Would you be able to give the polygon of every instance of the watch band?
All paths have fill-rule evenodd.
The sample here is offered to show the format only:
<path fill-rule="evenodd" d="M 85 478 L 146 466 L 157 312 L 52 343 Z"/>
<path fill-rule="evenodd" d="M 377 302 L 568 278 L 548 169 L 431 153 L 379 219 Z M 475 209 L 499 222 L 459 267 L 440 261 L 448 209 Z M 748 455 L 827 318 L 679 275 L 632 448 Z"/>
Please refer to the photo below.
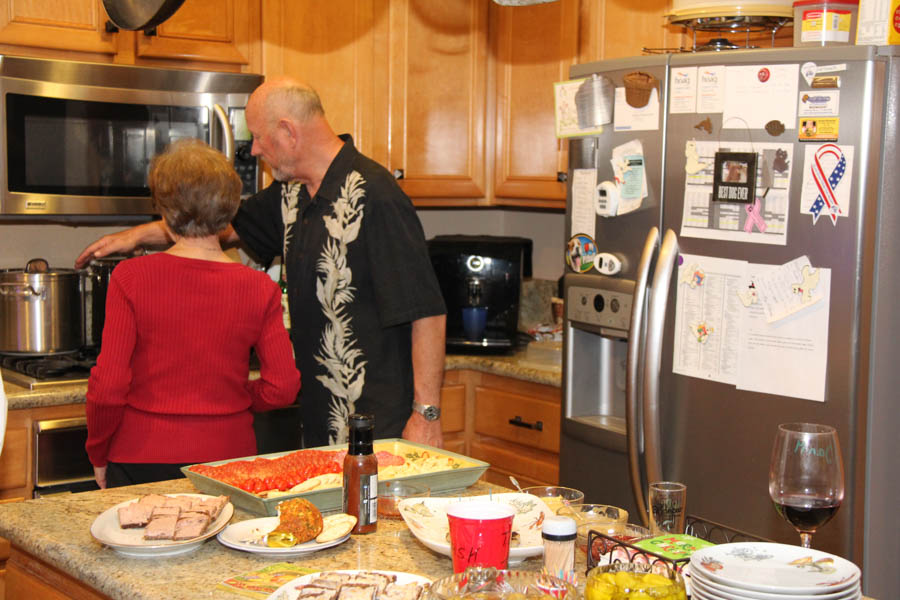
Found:
<path fill-rule="evenodd" d="M 419 413 L 428 421 L 434 421 L 440 418 L 440 407 L 435 405 L 427 405 L 414 402 L 412 406 L 413 410 Z"/>

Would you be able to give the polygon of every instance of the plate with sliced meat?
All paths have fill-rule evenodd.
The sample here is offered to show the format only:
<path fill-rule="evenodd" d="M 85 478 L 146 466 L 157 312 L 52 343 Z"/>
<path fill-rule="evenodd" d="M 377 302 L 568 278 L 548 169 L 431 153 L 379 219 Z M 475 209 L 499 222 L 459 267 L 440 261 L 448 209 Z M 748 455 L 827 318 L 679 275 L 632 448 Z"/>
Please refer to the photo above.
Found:
<path fill-rule="evenodd" d="M 234 509 L 227 496 L 214 496 L 202 494 L 151 494 L 117 504 L 100 514 L 91 525 L 91 534 L 97 541 L 126 556 L 145 558 L 177 555 L 193 551 L 209 538 L 216 535 L 226 527 L 233 515 Z"/>
<path fill-rule="evenodd" d="M 412 573 L 376 570 L 336 570 L 313 573 L 286 582 L 265 600 L 344 600 L 420 600 L 425 597 L 425 591 L 432 580 Z"/>

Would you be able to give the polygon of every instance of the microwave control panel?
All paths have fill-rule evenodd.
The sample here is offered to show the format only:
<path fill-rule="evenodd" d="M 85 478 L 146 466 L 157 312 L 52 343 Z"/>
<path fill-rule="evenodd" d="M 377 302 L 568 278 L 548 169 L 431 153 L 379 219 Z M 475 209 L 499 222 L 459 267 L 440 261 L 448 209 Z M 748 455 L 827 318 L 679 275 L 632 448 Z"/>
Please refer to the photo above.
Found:
<path fill-rule="evenodd" d="M 258 162 L 257 158 L 251 155 L 251 151 L 252 141 L 239 141 L 235 140 L 235 146 L 234 167 L 242 182 L 242 189 L 241 193 L 242 197 L 253 195 L 258 191 Z"/>

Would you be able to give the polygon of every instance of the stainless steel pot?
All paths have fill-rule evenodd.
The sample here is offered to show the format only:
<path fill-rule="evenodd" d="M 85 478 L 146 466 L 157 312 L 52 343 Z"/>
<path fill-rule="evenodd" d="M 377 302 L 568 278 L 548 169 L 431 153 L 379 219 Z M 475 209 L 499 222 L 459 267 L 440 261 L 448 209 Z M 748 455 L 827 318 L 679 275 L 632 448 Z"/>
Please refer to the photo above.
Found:
<path fill-rule="evenodd" d="M 102 333 L 105 320 L 105 307 L 108 288 L 111 275 L 115 267 L 123 260 L 127 258 L 122 256 L 110 256 L 112 257 L 96 258 L 91 261 L 87 268 L 87 275 L 90 282 L 90 310 L 88 314 L 90 326 L 86 326 L 86 344 L 99 347 L 102 339 Z"/>
<path fill-rule="evenodd" d="M 77 351 L 84 343 L 84 272 L 71 269 L 51 269 L 43 259 L 36 259 L 29 262 L 25 269 L 0 269 L 0 352 L 27 355 L 44 355 Z"/>

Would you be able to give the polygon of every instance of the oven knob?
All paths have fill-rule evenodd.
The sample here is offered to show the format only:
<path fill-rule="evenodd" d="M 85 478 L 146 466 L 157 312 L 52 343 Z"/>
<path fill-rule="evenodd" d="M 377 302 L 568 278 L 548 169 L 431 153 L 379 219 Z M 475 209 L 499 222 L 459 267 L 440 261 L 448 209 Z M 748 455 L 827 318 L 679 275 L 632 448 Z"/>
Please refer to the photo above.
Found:
<path fill-rule="evenodd" d="M 616 313 L 619 311 L 620 305 L 618 299 L 615 298 L 610 301 L 610 308 L 612 312 Z"/>
<path fill-rule="evenodd" d="M 602 312 L 604 308 L 605 304 L 605 300 L 601 294 L 597 294 L 594 298 L 593 302 L 595 310 L 598 312 Z"/>

